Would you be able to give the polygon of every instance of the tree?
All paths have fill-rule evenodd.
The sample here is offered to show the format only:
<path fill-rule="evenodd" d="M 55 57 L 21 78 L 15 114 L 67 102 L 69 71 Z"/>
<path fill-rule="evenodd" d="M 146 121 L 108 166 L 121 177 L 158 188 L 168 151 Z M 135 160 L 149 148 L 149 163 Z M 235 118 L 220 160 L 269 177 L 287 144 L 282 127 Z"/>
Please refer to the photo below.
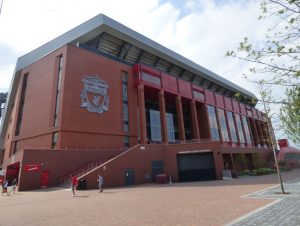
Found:
<path fill-rule="evenodd" d="M 280 109 L 280 117 L 285 129 L 285 131 L 288 135 L 291 140 L 296 143 L 299 143 L 300 139 L 300 87 L 295 87 L 294 89 L 290 89 L 286 91 L 287 93 L 286 92 L 287 99 L 284 101 L 288 102 Z"/>
<path fill-rule="evenodd" d="M 265 41 L 258 43 L 250 43 L 247 37 L 240 43 L 236 51 L 228 51 L 225 56 L 231 56 L 254 64 L 254 67 L 249 68 L 250 72 L 257 74 L 262 74 L 263 76 L 257 79 L 248 79 L 256 84 L 260 84 L 285 91 L 286 98 L 282 97 L 264 98 L 267 99 L 272 99 L 272 103 L 282 104 L 279 116 L 282 122 L 282 126 L 289 138 L 296 143 L 300 143 L 299 122 L 300 124 L 299 111 L 299 105 L 300 97 L 299 93 L 300 81 L 300 0 L 261 0 L 260 6 L 263 14 L 257 19 L 272 19 L 276 24 L 266 32 Z M 260 92 L 261 97 L 264 95 L 273 95 L 270 93 L 264 93 Z M 297 128 L 293 128 L 296 124 Z"/>

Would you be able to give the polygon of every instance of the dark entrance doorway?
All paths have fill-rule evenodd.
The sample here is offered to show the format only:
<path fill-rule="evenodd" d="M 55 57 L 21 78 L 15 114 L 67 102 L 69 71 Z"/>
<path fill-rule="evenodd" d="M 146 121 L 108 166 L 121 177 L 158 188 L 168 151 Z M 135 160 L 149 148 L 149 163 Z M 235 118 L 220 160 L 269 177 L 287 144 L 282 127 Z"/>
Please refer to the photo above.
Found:
<path fill-rule="evenodd" d="M 135 179 L 134 170 L 132 169 L 127 169 L 124 171 L 125 181 L 125 185 L 127 186 L 134 185 L 135 181 Z"/>
<path fill-rule="evenodd" d="M 11 183 L 15 177 L 16 178 L 18 182 L 18 180 L 20 168 L 20 162 L 17 162 L 7 166 L 6 175 L 6 181 L 7 179 L 10 186 L 11 184 Z"/>
<path fill-rule="evenodd" d="M 164 172 L 163 161 L 159 160 L 154 160 L 156 161 L 152 161 L 152 177 L 153 181 L 155 181 L 156 175 L 161 174 L 165 173 Z"/>
<path fill-rule="evenodd" d="M 196 181 L 215 180 L 216 178 L 213 154 L 212 152 L 204 152 L 206 153 L 201 153 L 181 154 L 177 155 L 179 182 Z"/>

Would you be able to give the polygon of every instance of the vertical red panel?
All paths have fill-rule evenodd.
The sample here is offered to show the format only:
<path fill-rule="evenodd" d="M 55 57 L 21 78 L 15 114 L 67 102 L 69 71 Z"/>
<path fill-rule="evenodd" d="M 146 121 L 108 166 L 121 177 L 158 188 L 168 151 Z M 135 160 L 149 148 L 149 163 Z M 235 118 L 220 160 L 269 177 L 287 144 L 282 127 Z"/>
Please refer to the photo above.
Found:
<path fill-rule="evenodd" d="M 164 73 L 162 73 L 161 76 L 163 89 L 166 91 L 177 94 L 178 93 L 177 84 L 177 79 L 174 77 Z"/>
<path fill-rule="evenodd" d="M 255 108 L 252 108 L 252 111 L 253 117 L 257 119 L 258 117 L 257 118 L 257 113 Z"/>
<path fill-rule="evenodd" d="M 232 102 L 233 106 L 233 110 L 238 113 L 240 113 L 239 105 L 238 102 L 233 100 Z"/>
<path fill-rule="evenodd" d="M 258 119 L 262 121 L 263 120 L 262 116 L 262 112 L 257 109 L 256 108 Z"/>
<path fill-rule="evenodd" d="M 214 93 L 210 91 L 206 90 L 205 91 L 206 103 L 211 105 L 215 105 L 215 102 Z"/>
<path fill-rule="evenodd" d="M 195 90 L 200 92 L 204 92 L 204 89 L 201 87 L 197 86 L 193 84 L 192 83 L 192 88 Z"/>
<path fill-rule="evenodd" d="M 178 80 L 178 86 L 181 97 L 182 96 L 192 99 L 192 93 L 191 84 L 187 82 L 182 80 Z"/>
<path fill-rule="evenodd" d="M 246 115 L 246 111 L 245 106 L 243 103 L 239 103 L 240 107 L 240 110 L 243 115 Z"/>
<path fill-rule="evenodd" d="M 225 103 L 226 109 L 232 111 L 232 100 L 228 97 L 223 98 L 225 99 Z"/>
<path fill-rule="evenodd" d="M 216 105 L 221 108 L 224 108 L 225 107 L 224 102 L 223 96 L 219 94 L 215 93 L 216 101 Z"/>

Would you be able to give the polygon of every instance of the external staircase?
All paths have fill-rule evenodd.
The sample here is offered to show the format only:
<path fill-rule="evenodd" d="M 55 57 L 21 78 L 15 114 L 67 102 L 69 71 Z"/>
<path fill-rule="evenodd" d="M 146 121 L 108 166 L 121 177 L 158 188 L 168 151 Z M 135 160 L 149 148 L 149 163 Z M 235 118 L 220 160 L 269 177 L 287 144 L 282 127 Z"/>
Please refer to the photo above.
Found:
<path fill-rule="evenodd" d="M 70 187 L 71 183 L 71 175 L 75 175 L 78 179 L 79 178 L 83 175 L 84 175 L 89 172 L 95 169 L 103 164 L 109 160 L 110 159 L 103 159 L 105 160 L 94 161 L 87 164 L 81 166 L 77 168 L 73 171 L 67 174 L 59 179 L 59 187 Z"/>

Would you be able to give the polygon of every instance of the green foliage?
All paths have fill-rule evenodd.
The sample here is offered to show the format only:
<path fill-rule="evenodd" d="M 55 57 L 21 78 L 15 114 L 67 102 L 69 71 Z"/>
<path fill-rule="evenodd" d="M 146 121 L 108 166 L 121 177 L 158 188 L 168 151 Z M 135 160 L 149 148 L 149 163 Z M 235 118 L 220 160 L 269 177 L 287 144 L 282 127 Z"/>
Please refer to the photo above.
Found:
<path fill-rule="evenodd" d="M 253 169 L 255 170 L 251 171 L 257 175 L 261 175 L 268 174 L 276 173 L 276 170 L 269 168 L 259 168 L 257 169 Z"/>
<path fill-rule="evenodd" d="M 251 171 L 249 170 L 244 170 L 240 172 L 240 175 L 249 175 Z"/>
<path fill-rule="evenodd" d="M 261 75 L 257 76 L 258 79 L 250 80 L 259 86 L 259 90 L 261 97 L 259 101 L 263 102 L 265 113 L 269 118 L 272 109 L 269 104 L 281 104 L 280 117 L 282 121 L 282 126 L 290 139 L 297 143 L 300 143 L 299 95 L 300 77 L 300 0 L 261 0 L 260 8 L 262 13 L 258 19 L 272 19 L 277 22 L 272 27 L 266 31 L 265 40 L 259 43 L 251 43 L 246 36 L 239 44 L 236 51 L 227 51 L 226 56 L 230 56 L 255 64 L 248 70 L 253 74 L 263 74 L 263 78 Z M 286 98 L 282 97 L 276 98 L 272 95 L 272 91 L 278 89 L 285 90 Z"/>
<path fill-rule="evenodd" d="M 283 106 L 280 110 L 280 118 L 284 126 L 286 132 L 291 140 L 296 143 L 300 144 L 300 87 L 296 87 L 292 89 L 288 89 L 286 92 L 286 97 L 287 97 L 285 101 L 287 104 Z"/>

